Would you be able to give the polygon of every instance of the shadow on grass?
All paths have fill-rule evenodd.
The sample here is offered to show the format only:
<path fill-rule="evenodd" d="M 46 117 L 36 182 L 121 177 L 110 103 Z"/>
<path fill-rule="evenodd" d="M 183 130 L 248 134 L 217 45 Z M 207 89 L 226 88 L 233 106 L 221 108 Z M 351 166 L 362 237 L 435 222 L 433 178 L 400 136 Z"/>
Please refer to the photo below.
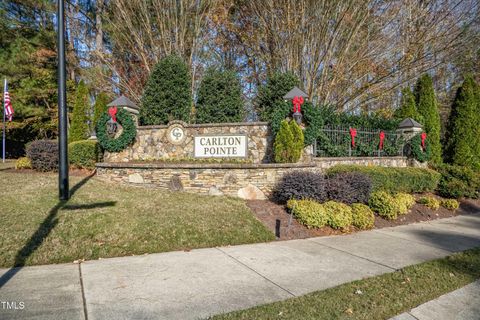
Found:
<path fill-rule="evenodd" d="M 27 243 L 17 252 L 13 267 L 0 277 L 0 288 L 4 286 L 21 268 L 25 266 L 26 261 L 41 245 L 58 223 L 57 214 L 60 209 L 69 210 L 90 209 L 114 206 L 116 202 L 112 201 L 82 205 L 67 205 L 68 200 L 61 200 L 50 210 L 48 215 L 40 225 L 33 235 L 32 235 Z M 83 179 L 70 190 L 70 195 L 71 197 L 84 185 L 93 177 L 93 173 Z"/>

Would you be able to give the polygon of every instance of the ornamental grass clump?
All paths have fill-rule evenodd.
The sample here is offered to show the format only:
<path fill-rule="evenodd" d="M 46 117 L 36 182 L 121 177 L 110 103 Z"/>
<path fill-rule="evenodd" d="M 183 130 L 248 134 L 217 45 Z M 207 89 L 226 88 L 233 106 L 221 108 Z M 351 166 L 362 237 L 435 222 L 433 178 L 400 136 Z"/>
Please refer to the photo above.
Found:
<path fill-rule="evenodd" d="M 421 197 L 418 201 L 419 203 L 424 205 L 429 208 L 433 210 L 438 210 L 441 204 L 439 200 L 432 196 L 424 196 L 426 197 Z"/>
<path fill-rule="evenodd" d="M 333 201 L 329 201 L 323 204 L 323 206 L 327 212 L 328 220 L 328 225 L 335 229 L 345 229 L 352 225 L 352 220 L 353 220 L 351 207 L 345 204 L 339 202 Z"/>
<path fill-rule="evenodd" d="M 398 213 L 398 206 L 394 198 L 388 193 L 384 191 L 380 191 L 372 193 L 369 200 L 369 204 L 370 208 L 380 216 L 386 219 L 393 220 L 397 219 Z"/>
<path fill-rule="evenodd" d="M 455 199 L 445 199 L 440 202 L 441 206 L 449 210 L 451 210 L 453 211 L 459 208 L 459 202 Z"/>
<path fill-rule="evenodd" d="M 398 214 L 407 214 L 410 209 L 415 205 L 416 201 L 414 196 L 410 194 L 404 193 L 397 193 L 394 197 L 396 205 L 397 205 Z"/>
<path fill-rule="evenodd" d="M 373 228 L 375 220 L 375 217 L 373 212 L 367 205 L 360 203 L 355 203 L 351 205 L 352 213 L 352 225 L 360 229 L 369 229 Z"/>
<path fill-rule="evenodd" d="M 324 226 L 327 224 L 328 218 L 326 211 L 322 204 L 312 200 L 289 200 L 287 203 L 287 208 L 289 209 L 299 222 L 310 228 L 319 228 Z"/>

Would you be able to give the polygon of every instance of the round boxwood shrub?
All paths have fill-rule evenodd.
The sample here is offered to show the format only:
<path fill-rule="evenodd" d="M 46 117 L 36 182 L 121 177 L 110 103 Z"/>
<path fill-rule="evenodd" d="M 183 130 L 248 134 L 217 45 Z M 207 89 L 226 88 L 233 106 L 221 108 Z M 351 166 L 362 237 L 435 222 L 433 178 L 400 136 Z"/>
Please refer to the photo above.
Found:
<path fill-rule="evenodd" d="M 349 204 L 356 203 L 367 203 L 371 192 L 372 186 L 371 180 L 369 176 L 363 173 L 357 172 L 341 172 L 329 176 L 327 180 L 327 193 L 329 199 Z"/>
<path fill-rule="evenodd" d="M 369 201 L 370 208 L 380 216 L 390 220 L 395 220 L 398 215 L 398 206 L 396 203 L 394 198 L 388 193 L 384 191 L 379 191 L 371 194 Z"/>
<path fill-rule="evenodd" d="M 419 203 L 424 205 L 433 210 L 438 210 L 440 206 L 440 200 L 439 200 L 432 196 L 424 196 L 426 197 L 421 197 L 418 201 Z"/>
<path fill-rule="evenodd" d="M 335 229 L 345 229 L 351 225 L 353 220 L 351 207 L 345 204 L 339 202 L 333 201 L 328 201 L 323 204 L 328 216 L 328 225 Z"/>
<path fill-rule="evenodd" d="M 397 193 L 394 198 L 397 208 L 398 214 L 405 214 L 415 205 L 416 201 L 414 196 L 406 193 Z"/>
<path fill-rule="evenodd" d="M 291 171 L 293 172 L 286 173 L 275 187 L 272 193 L 272 196 L 275 201 L 279 203 L 285 203 L 289 200 L 294 199 L 298 200 L 305 199 L 309 199 L 323 202 L 327 200 L 327 194 L 325 190 L 325 180 L 323 174 L 304 171 Z"/>
<path fill-rule="evenodd" d="M 322 227 L 326 225 L 328 220 L 327 214 L 322 204 L 312 200 L 289 200 L 287 203 L 287 207 L 292 213 L 298 221 L 310 228 L 311 227 L 318 228 Z"/>
<path fill-rule="evenodd" d="M 373 211 L 366 205 L 361 203 L 355 203 L 351 205 L 352 211 L 352 225 L 360 229 L 370 229 L 374 226 L 375 218 Z"/>
<path fill-rule="evenodd" d="M 50 171 L 54 171 L 58 170 L 58 142 L 53 140 L 37 140 L 30 143 L 27 147 L 26 152 L 27 156 L 31 161 L 32 169 L 43 172 Z"/>
<path fill-rule="evenodd" d="M 101 155 L 101 150 L 100 146 L 97 141 L 93 140 L 82 140 L 80 141 L 73 142 L 68 145 L 68 153 L 70 164 L 80 168 L 94 169 L 96 162 L 100 161 Z"/>
<path fill-rule="evenodd" d="M 455 210 L 459 208 L 459 202 L 455 199 L 445 199 L 441 201 L 441 206 L 449 210 Z"/>
<path fill-rule="evenodd" d="M 31 169 L 32 167 L 30 159 L 26 157 L 20 157 L 22 158 L 18 158 L 15 163 L 15 168 L 16 170 L 25 169 Z"/>

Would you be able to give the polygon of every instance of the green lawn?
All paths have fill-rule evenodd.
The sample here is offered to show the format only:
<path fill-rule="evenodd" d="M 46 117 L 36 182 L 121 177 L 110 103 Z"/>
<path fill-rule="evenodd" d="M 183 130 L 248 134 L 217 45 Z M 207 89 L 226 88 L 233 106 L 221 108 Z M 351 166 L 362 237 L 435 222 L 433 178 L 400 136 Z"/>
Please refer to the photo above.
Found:
<path fill-rule="evenodd" d="M 72 189 L 76 190 L 69 202 L 58 202 L 57 174 L 31 174 L 7 172 L 0 170 L 0 180 L 3 184 L 0 193 L 0 267 L 71 262 L 78 259 L 91 259 L 207 247 L 269 241 L 274 239 L 274 235 L 258 222 L 242 200 L 225 197 L 213 197 L 182 193 L 172 193 L 158 190 L 129 187 L 100 181 L 95 178 L 71 177 L 70 184 Z"/>
<path fill-rule="evenodd" d="M 346 284 L 326 290 L 317 292 L 300 297 L 214 317 L 215 320 L 232 319 L 325 319 L 387 319 L 404 312 L 446 293 L 457 289 L 480 278 L 480 249 L 476 248 L 445 258 L 407 267 L 399 271 Z"/>

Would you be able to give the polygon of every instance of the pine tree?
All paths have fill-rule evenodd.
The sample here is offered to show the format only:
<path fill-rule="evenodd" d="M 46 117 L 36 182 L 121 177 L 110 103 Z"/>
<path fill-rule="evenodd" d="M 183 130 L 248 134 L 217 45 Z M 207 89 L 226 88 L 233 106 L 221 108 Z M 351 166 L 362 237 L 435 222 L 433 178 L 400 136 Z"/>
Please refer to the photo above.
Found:
<path fill-rule="evenodd" d="M 172 120 L 178 120 L 189 121 L 192 103 L 191 90 L 191 80 L 187 66 L 183 60 L 177 56 L 171 55 L 161 60 L 154 68 L 146 85 L 141 104 L 139 118 L 141 125 L 155 125 L 166 124 Z"/>
<path fill-rule="evenodd" d="M 93 128 L 95 128 L 98 121 L 98 120 L 103 113 L 107 111 L 108 108 L 107 105 L 109 101 L 109 97 L 107 93 L 104 92 L 100 92 L 97 96 L 95 102 L 94 107 Z"/>
<path fill-rule="evenodd" d="M 260 87 L 259 86 L 258 94 L 255 100 L 255 108 L 261 120 L 270 122 L 278 104 L 284 102 L 283 96 L 300 83 L 299 79 L 292 73 L 280 73 L 278 72 L 269 77 L 266 84 Z"/>
<path fill-rule="evenodd" d="M 291 151 L 291 162 L 294 163 L 299 161 L 302 155 L 304 146 L 304 135 L 303 131 L 300 127 L 296 122 L 297 121 L 292 120 L 289 124 L 293 137 L 293 141 Z"/>
<path fill-rule="evenodd" d="M 70 129 L 69 130 L 69 142 L 83 140 L 89 137 L 89 130 L 88 121 L 89 119 L 87 114 L 89 107 L 89 92 L 87 87 L 82 80 L 77 87 Z"/>
<path fill-rule="evenodd" d="M 480 166 L 480 155 L 477 150 L 480 143 L 480 138 L 478 135 L 478 114 L 480 110 L 478 105 L 477 94 L 478 86 L 470 75 L 464 81 L 462 85 L 457 91 L 452 107 L 448 122 L 445 140 L 445 161 L 452 164 L 465 166 L 476 167 Z"/>
<path fill-rule="evenodd" d="M 283 120 L 280 127 L 279 131 L 275 138 L 274 149 L 275 162 L 280 163 L 286 163 L 291 162 L 291 150 L 293 145 L 294 137 L 289 124 L 288 120 Z"/>
<path fill-rule="evenodd" d="M 415 89 L 415 99 L 418 112 L 424 119 L 423 125 L 429 139 L 431 151 L 431 162 L 438 164 L 442 163 L 442 150 L 440 142 L 440 117 L 434 90 L 432 78 L 427 73 L 418 79 Z"/>
<path fill-rule="evenodd" d="M 199 123 L 238 122 L 242 121 L 244 117 L 244 107 L 242 97 L 242 91 L 240 81 L 237 75 L 234 71 L 224 71 L 214 68 L 209 68 L 203 78 L 198 91 L 198 97 L 196 107 L 196 122 Z"/>

